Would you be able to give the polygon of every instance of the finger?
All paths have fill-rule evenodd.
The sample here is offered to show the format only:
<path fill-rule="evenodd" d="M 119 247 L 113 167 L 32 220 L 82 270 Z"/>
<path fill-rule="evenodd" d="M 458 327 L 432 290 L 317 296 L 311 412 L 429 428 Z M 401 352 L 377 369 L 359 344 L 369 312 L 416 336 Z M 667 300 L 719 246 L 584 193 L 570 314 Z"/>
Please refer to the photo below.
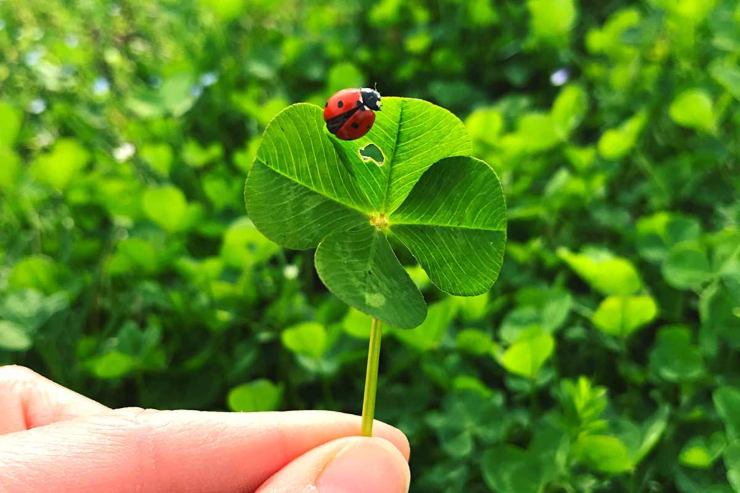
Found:
<path fill-rule="evenodd" d="M 340 437 L 356 435 L 360 432 L 360 417 L 337 413 L 320 411 L 257 413 L 216 413 L 192 411 L 150 411 L 125 409 L 91 417 L 77 419 L 0 437 L 0 491 L 17 492 L 131 492 L 252 492 L 282 467 L 309 450 Z M 400 431 L 382 423 L 375 423 L 376 434 L 392 443 L 404 457 L 408 457 L 408 441 Z"/>
<path fill-rule="evenodd" d="M 399 450 L 386 440 L 379 438 L 352 437 L 335 440 L 312 450 L 296 459 L 278 472 L 258 489 L 258 493 L 288 493 L 310 491 L 318 493 L 404 493 L 408 491 L 410 479 L 409 465 Z"/>
<path fill-rule="evenodd" d="M 61 386 L 47 379 L 27 368 L 12 365 L 0 367 L 0 435 L 45 425 L 59 421 L 95 414 L 108 411 L 107 407 L 77 393 Z"/>

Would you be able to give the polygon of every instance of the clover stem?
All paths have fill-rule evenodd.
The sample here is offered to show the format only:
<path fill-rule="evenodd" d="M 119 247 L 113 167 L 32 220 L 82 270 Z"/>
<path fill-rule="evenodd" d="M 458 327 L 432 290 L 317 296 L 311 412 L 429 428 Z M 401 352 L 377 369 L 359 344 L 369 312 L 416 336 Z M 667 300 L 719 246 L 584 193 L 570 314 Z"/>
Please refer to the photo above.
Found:
<path fill-rule="evenodd" d="M 371 324 L 364 394 L 362 411 L 361 436 L 372 436 L 372 431 L 375 407 L 381 343 L 382 332 L 381 327 L 381 321 L 373 317 Z"/>

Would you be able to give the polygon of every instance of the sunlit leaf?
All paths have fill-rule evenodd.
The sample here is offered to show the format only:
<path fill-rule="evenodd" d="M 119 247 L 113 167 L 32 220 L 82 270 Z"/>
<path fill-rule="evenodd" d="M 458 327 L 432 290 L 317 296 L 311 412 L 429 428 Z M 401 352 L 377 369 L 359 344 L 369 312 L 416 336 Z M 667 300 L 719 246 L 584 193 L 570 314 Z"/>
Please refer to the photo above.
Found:
<path fill-rule="evenodd" d="M 496 357 L 501 365 L 508 371 L 514 374 L 530 378 L 535 378 L 544 364 L 549 358 L 553 352 L 555 347 L 555 341 L 552 335 L 539 329 L 535 328 L 524 333 L 510 346 L 502 354 L 496 354 Z"/>
<path fill-rule="evenodd" d="M 286 348 L 295 353 L 310 356 L 315 358 L 319 358 L 323 355 L 327 348 L 327 335 L 325 327 L 321 324 L 316 322 L 305 322 L 286 328 L 281 334 L 281 341 Z"/>
<path fill-rule="evenodd" d="M 241 412 L 249 412 L 272 411 L 277 410 L 280 406 L 282 400 L 283 390 L 282 385 L 277 385 L 266 379 L 258 379 L 235 387 L 230 390 L 227 397 L 227 403 L 230 410 Z"/>
<path fill-rule="evenodd" d="M 610 296 L 603 300 L 592 317 L 592 321 L 596 327 L 608 334 L 621 337 L 627 337 L 656 318 L 658 312 L 657 305 L 652 297 L 647 295 L 637 296 Z"/>
<path fill-rule="evenodd" d="M 639 275 L 633 264 L 627 259 L 615 256 L 609 252 L 604 250 L 586 249 L 580 253 L 574 253 L 564 247 L 557 250 L 558 256 L 565 260 L 572 269 L 595 289 L 606 295 L 628 295 L 637 292 L 642 285 Z"/>
<path fill-rule="evenodd" d="M 679 125 L 699 130 L 713 135 L 716 131 L 715 111 L 712 99 L 708 93 L 701 89 L 689 89 L 680 93 L 672 102 L 669 109 L 669 113 L 672 119 Z"/>
<path fill-rule="evenodd" d="M 0 320 L 0 351 L 4 350 L 9 351 L 26 351 L 33 345 L 33 341 L 25 328 L 13 322 L 5 320 Z"/>
<path fill-rule="evenodd" d="M 177 187 L 170 185 L 166 185 L 161 187 L 148 189 L 142 196 L 142 205 L 147 217 L 167 231 L 172 232 L 178 231 L 182 229 L 186 226 L 187 202 L 184 193 Z"/>
<path fill-rule="evenodd" d="M 583 435 L 579 437 L 574 445 L 574 454 L 583 462 L 594 470 L 611 474 L 618 474 L 627 472 L 633 469 L 633 464 L 630 458 L 628 450 L 624 443 L 614 436 L 602 435 Z"/>

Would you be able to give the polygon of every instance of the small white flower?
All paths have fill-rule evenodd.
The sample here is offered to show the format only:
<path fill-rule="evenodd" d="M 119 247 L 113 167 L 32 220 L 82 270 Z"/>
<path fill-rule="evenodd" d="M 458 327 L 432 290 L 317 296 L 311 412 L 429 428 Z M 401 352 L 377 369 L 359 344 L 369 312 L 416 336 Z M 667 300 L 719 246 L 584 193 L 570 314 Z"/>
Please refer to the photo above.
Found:
<path fill-rule="evenodd" d="M 561 68 L 552 73 L 550 77 L 550 81 L 552 85 L 557 86 L 561 86 L 567 82 L 569 78 L 569 71 L 565 68 Z"/>
<path fill-rule="evenodd" d="M 292 280 L 297 278 L 299 274 L 299 270 L 297 266 L 292 264 L 291 264 L 284 266 L 283 273 L 284 277 L 289 280 Z"/>
<path fill-rule="evenodd" d="M 99 77 L 94 80 L 92 91 L 95 95 L 99 96 L 104 95 L 108 93 L 110 89 L 110 84 L 108 80 L 104 77 Z"/>
<path fill-rule="evenodd" d="M 218 81 L 218 75 L 214 72 L 207 72 L 202 74 L 199 80 L 200 85 L 204 87 L 208 87 L 214 84 Z"/>
<path fill-rule="evenodd" d="M 35 136 L 34 140 L 36 145 L 40 148 L 44 148 L 50 146 L 54 142 L 55 138 L 51 132 L 45 130 L 40 132 Z"/>
<path fill-rule="evenodd" d="M 124 162 L 131 158 L 135 154 L 136 150 L 135 146 L 133 144 L 126 142 L 121 145 L 113 150 L 113 155 L 115 159 L 119 162 Z"/>
<path fill-rule="evenodd" d="M 46 110 L 47 106 L 46 101 L 40 98 L 36 98 L 29 103 L 28 111 L 34 114 L 41 114 Z"/>
<path fill-rule="evenodd" d="M 30 51 L 25 55 L 24 59 L 26 64 L 30 66 L 34 66 L 37 65 L 43 56 L 44 52 L 43 48 L 37 48 Z"/>

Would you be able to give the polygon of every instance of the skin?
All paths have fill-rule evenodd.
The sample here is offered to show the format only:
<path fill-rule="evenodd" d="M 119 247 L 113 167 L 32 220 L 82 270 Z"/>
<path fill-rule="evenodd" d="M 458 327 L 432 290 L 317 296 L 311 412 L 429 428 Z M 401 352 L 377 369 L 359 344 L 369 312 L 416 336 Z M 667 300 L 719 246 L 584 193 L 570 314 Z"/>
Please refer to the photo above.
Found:
<path fill-rule="evenodd" d="M 380 422 L 375 422 L 373 438 L 358 437 L 361 418 L 347 414 L 319 411 L 248 413 L 229 413 L 186 411 L 162 411 L 131 408 L 114 410 L 63 387 L 23 367 L 3 365 L 0 369 L 0 491 L 7 493 L 164 492 L 236 492 L 281 493 L 296 492 L 341 493 L 400 493 L 408 491 L 410 474 L 408 466 L 409 444 L 402 431 Z"/>

